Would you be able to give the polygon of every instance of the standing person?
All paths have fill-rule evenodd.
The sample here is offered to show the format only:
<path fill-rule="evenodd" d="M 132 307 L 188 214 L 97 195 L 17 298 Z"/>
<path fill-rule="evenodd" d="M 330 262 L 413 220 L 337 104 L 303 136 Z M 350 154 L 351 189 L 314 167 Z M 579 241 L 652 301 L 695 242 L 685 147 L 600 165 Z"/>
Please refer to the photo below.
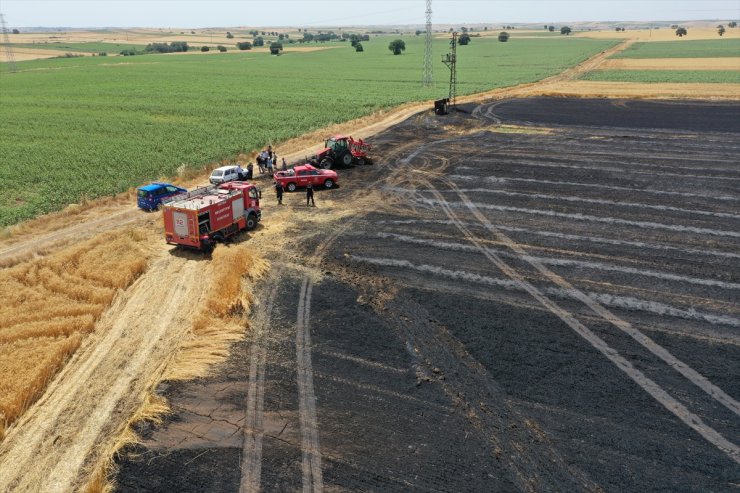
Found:
<path fill-rule="evenodd" d="M 275 161 L 275 153 L 274 153 L 271 145 L 268 145 L 267 152 L 267 157 L 271 158 L 273 160 L 273 164 Z"/>
<path fill-rule="evenodd" d="M 258 157 L 258 164 L 260 172 L 260 173 L 264 173 L 266 171 L 265 167 L 267 162 L 268 154 L 267 150 L 263 150 Z"/>
<path fill-rule="evenodd" d="M 244 172 L 243 168 L 241 166 L 239 162 L 237 165 L 236 172 L 237 170 L 238 180 L 240 180 L 240 181 L 245 179 Z"/>
<path fill-rule="evenodd" d="M 253 167 L 254 167 L 252 163 L 247 164 L 246 180 L 252 180 L 253 178 Z"/>
<path fill-rule="evenodd" d="M 274 174 L 273 173 L 273 161 L 271 157 L 268 157 L 267 160 L 267 170 L 270 175 Z"/>
<path fill-rule="evenodd" d="M 308 183 L 306 187 L 306 194 L 307 206 L 309 206 L 310 201 L 311 205 L 315 206 L 314 197 L 314 192 L 312 184 Z"/>
<path fill-rule="evenodd" d="M 287 171 L 287 164 L 285 158 L 282 158 L 282 171 Z"/>
<path fill-rule="evenodd" d="M 275 187 L 276 195 L 278 202 L 279 205 L 282 205 L 283 192 L 284 190 L 283 185 L 278 181 L 275 182 Z"/>

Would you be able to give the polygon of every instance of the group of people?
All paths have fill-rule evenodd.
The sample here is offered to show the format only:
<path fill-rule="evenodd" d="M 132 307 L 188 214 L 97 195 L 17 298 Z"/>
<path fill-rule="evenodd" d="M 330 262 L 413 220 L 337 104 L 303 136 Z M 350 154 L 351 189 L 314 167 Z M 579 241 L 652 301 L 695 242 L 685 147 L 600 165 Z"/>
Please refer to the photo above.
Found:
<path fill-rule="evenodd" d="M 270 145 L 258 155 L 256 159 L 260 173 L 267 173 L 272 175 L 275 170 L 277 170 L 278 162 L 278 155 L 272 150 L 272 146 Z M 282 159 L 282 171 L 287 171 L 287 163 L 284 157 Z"/>
<path fill-rule="evenodd" d="M 258 154 L 256 160 L 260 174 L 268 173 L 271 176 L 278 168 L 278 156 L 272 149 L 271 145 Z M 251 162 L 244 169 L 239 162 L 237 165 L 238 180 L 250 180 L 254 179 L 254 166 Z M 281 171 L 287 171 L 287 163 L 284 157 L 282 159 Z"/>
<path fill-rule="evenodd" d="M 267 148 L 259 153 L 256 159 L 257 165 L 261 174 L 267 173 L 271 176 L 277 169 L 277 162 L 278 158 L 270 144 Z M 240 180 L 252 180 L 254 177 L 253 171 L 254 165 L 250 162 L 245 168 L 241 168 L 241 164 L 237 164 L 237 172 Z M 312 185 L 308 184 L 306 188 L 306 206 L 312 205 L 315 206 L 314 197 L 314 191 Z M 276 180 L 275 188 L 278 204 L 282 205 L 282 201 L 284 188 L 280 182 Z M 281 171 L 287 171 L 287 161 L 282 157 Z"/>

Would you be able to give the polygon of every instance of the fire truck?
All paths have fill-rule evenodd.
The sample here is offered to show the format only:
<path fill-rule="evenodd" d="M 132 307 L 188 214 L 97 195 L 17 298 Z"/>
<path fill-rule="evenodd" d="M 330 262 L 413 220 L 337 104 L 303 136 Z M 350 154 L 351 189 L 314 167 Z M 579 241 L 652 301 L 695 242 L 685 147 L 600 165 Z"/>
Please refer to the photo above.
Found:
<path fill-rule="evenodd" d="M 167 243 L 200 250 L 207 253 L 213 250 L 216 242 L 221 241 L 243 230 L 253 230 L 261 219 L 260 198 L 261 193 L 255 185 L 245 182 L 233 181 L 217 186 L 202 187 L 172 197 L 163 202 L 163 213 L 166 239 Z"/>

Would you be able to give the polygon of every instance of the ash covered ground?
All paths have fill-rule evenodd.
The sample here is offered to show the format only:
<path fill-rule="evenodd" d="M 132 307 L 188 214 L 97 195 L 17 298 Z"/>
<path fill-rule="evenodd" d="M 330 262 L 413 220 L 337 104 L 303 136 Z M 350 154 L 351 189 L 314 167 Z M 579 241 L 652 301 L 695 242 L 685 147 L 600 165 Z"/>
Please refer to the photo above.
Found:
<path fill-rule="evenodd" d="M 142 427 L 145 441 L 120 456 L 119 491 L 557 491 L 735 491 L 740 483 L 740 305 L 740 108 L 736 103 L 587 100 L 534 98 L 465 106 L 448 116 L 418 115 L 372 139 L 376 165 L 343 171 L 341 188 L 317 194 L 317 203 L 329 192 L 355 212 L 284 233 L 295 237 L 291 248 L 270 253 L 273 269 L 261 288 L 248 339 L 234 346 L 231 357 L 207 379 L 159 386 L 175 410 L 160 427 Z"/>

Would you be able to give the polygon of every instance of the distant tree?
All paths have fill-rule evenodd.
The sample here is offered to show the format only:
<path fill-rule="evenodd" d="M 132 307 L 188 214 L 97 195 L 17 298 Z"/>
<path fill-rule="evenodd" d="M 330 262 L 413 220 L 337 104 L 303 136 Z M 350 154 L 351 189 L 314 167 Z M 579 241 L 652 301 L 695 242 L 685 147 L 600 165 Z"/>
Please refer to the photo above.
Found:
<path fill-rule="evenodd" d="M 388 47 L 391 52 L 395 55 L 400 55 L 406 48 L 405 43 L 404 41 L 400 39 L 396 39 L 396 40 L 390 42 Z"/>
<path fill-rule="evenodd" d="M 723 25 L 719 25 L 718 27 L 718 31 L 717 31 L 719 36 L 723 36 L 726 31 Z"/>
<path fill-rule="evenodd" d="M 683 27 L 680 27 L 676 29 L 676 35 L 680 37 L 687 35 L 687 29 Z"/>
<path fill-rule="evenodd" d="M 262 31 L 261 34 L 263 36 L 267 35 L 266 34 L 266 32 Z"/>
<path fill-rule="evenodd" d="M 361 43 L 359 42 L 357 43 L 356 43 L 354 47 L 356 52 L 364 52 L 364 49 Z"/>
<path fill-rule="evenodd" d="M 220 51 L 218 52 L 222 52 L 222 53 L 227 51 L 227 49 L 226 47 L 222 45 L 218 45 L 217 48 Z"/>
<path fill-rule="evenodd" d="M 509 38 L 509 36 L 508 32 L 504 32 L 506 31 L 502 32 L 498 35 L 498 41 L 503 42 L 507 42 Z"/>
<path fill-rule="evenodd" d="M 252 49 L 252 45 L 250 42 L 244 41 L 245 42 L 240 42 L 236 43 L 236 47 L 241 51 L 250 50 Z"/>
<path fill-rule="evenodd" d="M 17 29 L 13 29 L 12 32 L 12 34 L 20 34 L 20 31 Z"/>
<path fill-rule="evenodd" d="M 737 26 L 737 22 L 733 21 L 732 21 L 728 23 L 728 27 L 733 28 L 735 28 Z"/>
<path fill-rule="evenodd" d="M 281 33 L 281 34 L 278 35 L 278 39 L 281 41 L 285 39 L 285 35 Z"/>
<path fill-rule="evenodd" d="M 196 32 L 195 31 L 191 31 L 191 34 L 196 34 Z"/>
<path fill-rule="evenodd" d="M 264 39 L 260 36 L 256 38 L 255 37 L 253 44 L 255 46 L 264 46 Z"/>
<path fill-rule="evenodd" d="M 471 40 L 471 37 L 466 33 L 465 33 L 460 36 L 458 42 L 460 45 L 465 46 L 469 44 Z"/>
<path fill-rule="evenodd" d="M 673 24 L 675 25 L 671 25 L 671 29 L 678 29 L 679 27 L 680 26 Z"/>
<path fill-rule="evenodd" d="M 209 52 L 210 50 L 211 49 L 207 46 L 202 46 L 200 50 L 202 52 Z"/>
<path fill-rule="evenodd" d="M 449 32 L 452 33 L 454 31 L 453 28 L 449 28 Z"/>
<path fill-rule="evenodd" d="M 105 57 L 107 56 L 107 52 L 99 52 L 98 55 L 99 56 Z"/>
<path fill-rule="evenodd" d="M 305 42 L 310 42 L 314 40 L 314 35 L 310 33 L 306 32 L 304 32 L 302 41 Z"/>
<path fill-rule="evenodd" d="M 270 53 L 273 55 L 280 55 L 283 49 L 283 44 L 279 42 L 275 42 L 270 45 Z"/>
<path fill-rule="evenodd" d="M 416 36 L 418 36 L 423 32 L 420 30 L 416 30 L 415 33 Z"/>
<path fill-rule="evenodd" d="M 566 26 L 563 26 L 560 31 L 562 33 L 560 34 L 568 35 L 572 32 L 570 27 Z"/>
<path fill-rule="evenodd" d="M 302 30 L 301 28 L 298 28 L 298 31 L 299 33 L 303 31 Z"/>
<path fill-rule="evenodd" d="M 488 27 L 486 26 L 484 26 L 484 31 L 488 31 Z"/>
<path fill-rule="evenodd" d="M 227 32 L 226 34 L 226 38 L 229 39 L 233 39 L 234 37 L 234 36 L 231 32 Z"/>
<path fill-rule="evenodd" d="M 544 25 L 544 29 L 547 30 L 548 29 L 548 25 Z"/>
<path fill-rule="evenodd" d="M 549 32 L 553 32 L 555 31 L 555 27 L 551 25 L 549 26 L 547 27 L 549 28 L 547 28 Z"/>
<path fill-rule="evenodd" d="M 460 31 L 464 33 L 467 33 L 468 32 L 468 28 L 463 26 L 464 27 L 461 27 Z"/>

